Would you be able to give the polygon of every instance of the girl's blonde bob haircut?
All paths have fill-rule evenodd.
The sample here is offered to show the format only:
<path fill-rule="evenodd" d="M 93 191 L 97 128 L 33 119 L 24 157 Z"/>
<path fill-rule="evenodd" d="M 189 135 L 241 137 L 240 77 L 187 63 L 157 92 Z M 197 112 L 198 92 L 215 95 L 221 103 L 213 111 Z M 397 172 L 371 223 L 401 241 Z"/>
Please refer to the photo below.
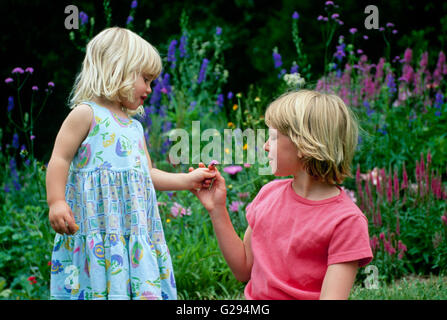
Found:
<path fill-rule="evenodd" d="M 333 94 L 328 94 L 310 90 L 301 90 L 294 92 L 289 92 L 284 94 L 270 104 L 266 111 L 265 120 L 267 126 L 276 129 L 281 133 L 289 137 L 302 154 L 301 160 L 306 171 L 309 175 L 330 184 L 340 183 L 347 177 L 352 177 L 351 164 L 358 140 L 358 126 L 354 115 L 345 104 L 342 99 Z"/>
<path fill-rule="evenodd" d="M 89 101 L 95 98 L 101 98 L 111 102 L 117 102 L 122 103 L 124 98 L 133 103 L 134 99 L 134 84 L 140 73 L 153 80 L 160 75 L 162 68 L 162 64 L 160 56 L 157 50 L 151 44 L 135 33 L 127 29 L 116 27 L 112 27 L 104 30 L 91 39 L 87 45 L 85 57 L 82 66 L 81 72 L 77 75 L 74 86 L 70 95 L 70 109 L 84 101 Z M 140 106 L 139 110 L 132 112 L 126 109 L 127 113 L 131 115 L 141 112 L 142 107 Z"/>

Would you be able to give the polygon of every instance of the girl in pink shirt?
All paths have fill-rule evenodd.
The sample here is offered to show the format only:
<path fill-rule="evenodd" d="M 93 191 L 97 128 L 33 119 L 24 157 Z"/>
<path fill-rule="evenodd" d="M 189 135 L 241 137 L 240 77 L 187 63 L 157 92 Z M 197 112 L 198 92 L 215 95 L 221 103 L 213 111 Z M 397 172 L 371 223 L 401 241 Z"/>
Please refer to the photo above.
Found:
<path fill-rule="evenodd" d="M 365 266 L 373 259 L 369 241 L 367 218 L 338 185 L 351 174 L 351 163 L 358 139 L 358 127 L 349 109 L 338 96 L 308 90 L 286 93 L 270 104 L 266 112 L 265 120 L 269 130 L 269 138 L 264 147 L 269 159 L 273 174 L 279 177 L 294 176 L 290 179 L 274 180 L 263 187 L 252 202 L 247 206 L 246 214 L 249 225 L 242 241 L 235 231 L 226 208 L 226 190 L 224 178 L 218 173 L 210 190 L 193 191 L 210 214 L 220 248 L 235 277 L 241 281 L 248 282 L 244 292 L 247 299 L 347 299 L 359 268 Z"/>

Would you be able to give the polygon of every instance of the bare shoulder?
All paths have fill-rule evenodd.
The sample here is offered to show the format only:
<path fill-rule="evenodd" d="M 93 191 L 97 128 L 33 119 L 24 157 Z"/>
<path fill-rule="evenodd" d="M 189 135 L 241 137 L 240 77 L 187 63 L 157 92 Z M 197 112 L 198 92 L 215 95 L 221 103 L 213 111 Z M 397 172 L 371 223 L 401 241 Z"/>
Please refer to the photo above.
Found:
<path fill-rule="evenodd" d="M 90 123 L 93 118 L 93 111 L 91 107 L 89 105 L 85 104 L 79 104 L 71 111 L 68 117 L 72 118 L 75 121 L 87 122 Z"/>
<path fill-rule="evenodd" d="M 90 106 L 85 104 L 81 104 L 77 106 L 70 112 L 65 120 L 65 125 L 76 129 L 82 132 L 89 130 L 93 117 L 93 111 Z"/>

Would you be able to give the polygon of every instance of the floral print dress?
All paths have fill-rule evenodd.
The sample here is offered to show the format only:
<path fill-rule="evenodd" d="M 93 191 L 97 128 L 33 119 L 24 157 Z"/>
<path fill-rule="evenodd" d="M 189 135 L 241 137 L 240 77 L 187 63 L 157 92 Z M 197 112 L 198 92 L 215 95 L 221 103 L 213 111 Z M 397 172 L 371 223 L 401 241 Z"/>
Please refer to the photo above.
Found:
<path fill-rule="evenodd" d="M 177 299 L 177 293 L 170 254 L 166 244 L 158 209 L 155 190 L 151 178 L 144 148 L 145 143 L 142 125 L 136 119 L 122 119 L 108 109 L 91 102 L 83 102 L 92 108 L 94 115 L 89 133 L 76 154 L 70 166 L 66 187 L 65 198 L 75 217 L 79 230 L 73 236 L 56 234 L 52 253 L 51 280 L 51 299 Z"/>

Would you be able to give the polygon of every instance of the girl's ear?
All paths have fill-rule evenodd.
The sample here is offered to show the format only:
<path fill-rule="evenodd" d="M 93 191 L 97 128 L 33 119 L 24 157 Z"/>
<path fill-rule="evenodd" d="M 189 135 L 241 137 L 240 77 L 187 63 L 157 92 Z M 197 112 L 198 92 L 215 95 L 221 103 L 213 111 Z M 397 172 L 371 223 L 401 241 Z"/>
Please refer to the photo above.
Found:
<path fill-rule="evenodd" d="M 298 151 L 298 158 L 301 160 L 303 158 L 303 154 L 299 149 Z"/>

